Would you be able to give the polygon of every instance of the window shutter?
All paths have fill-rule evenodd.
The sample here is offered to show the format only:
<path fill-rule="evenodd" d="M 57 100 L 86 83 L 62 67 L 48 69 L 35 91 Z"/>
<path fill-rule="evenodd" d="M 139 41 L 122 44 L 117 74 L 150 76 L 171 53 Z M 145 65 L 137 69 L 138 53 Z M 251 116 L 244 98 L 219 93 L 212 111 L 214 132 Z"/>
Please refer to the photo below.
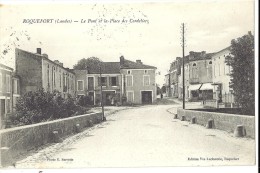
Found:
<path fill-rule="evenodd" d="M 109 77 L 109 86 L 112 86 L 112 77 Z"/>
<path fill-rule="evenodd" d="M 116 86 L 119 86 L 119 77 L 117 75 L 116 80 Z"/>
<path fill-rule="evenodd" d="M 101 79 L 102 78 L 98 77 L 98 86 L 102 85 L 101 84 Z"/>

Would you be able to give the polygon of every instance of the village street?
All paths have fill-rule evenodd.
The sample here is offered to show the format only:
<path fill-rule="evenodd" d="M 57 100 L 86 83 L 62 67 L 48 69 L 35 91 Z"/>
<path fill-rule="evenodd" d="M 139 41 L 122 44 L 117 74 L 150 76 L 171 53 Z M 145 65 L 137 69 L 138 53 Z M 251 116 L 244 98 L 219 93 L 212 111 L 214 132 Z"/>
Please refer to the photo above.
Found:
<path fill-rule="evenodd" d="M 255 162 L 255 140 L 247 138 L 236 138 L 230 133 L 214 129 L 206 129 L 205 127 L 181 121 L 177 119 L 173 119 L 173 115 L 169 111 L 174 112 L 182 104 L 176 104 L 172 105 L 151 105 L 132 108 L 120 111 L 107 117 L 107 121 L 97 125 L 82 132 L 66 139 L 62 143 L 54 144 L 46 148 L 34 153 L 26 158 L 16 163 L 16 168 L 75 168 L 98 167 L 133 167 L 156 166 L 195 166 L 199 165 L 203 166 L 220 165 L 253 165 Z M 193 104 L 187 104 L 187 108 Z"/>

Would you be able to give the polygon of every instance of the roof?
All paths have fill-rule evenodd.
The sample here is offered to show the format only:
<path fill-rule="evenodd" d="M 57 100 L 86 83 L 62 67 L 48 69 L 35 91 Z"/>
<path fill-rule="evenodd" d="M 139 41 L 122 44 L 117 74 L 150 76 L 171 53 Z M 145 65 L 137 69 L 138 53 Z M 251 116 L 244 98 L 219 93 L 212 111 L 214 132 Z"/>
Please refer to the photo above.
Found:
<path fill-rule="evenodd" d="M 40 54 L 26 51 L 18 48 L 16 48 L 17 50 L 22 51 L 28 54 L 37 55 L 34 57 L 32 57 L 38 59 L 39 61 L 39 58 L 44 59 L 60 67 L 60 68 L 64 68 L 63 69 L 68 71 L 72 73 L 74 73 L 73 69 L 70 69 L 63 66 L 57 63 L 56 63 L 48 58 L 43 55 L 45 54 Z"/>
<path fill-rule="evenodd" d="M 148 65 L 146 65 L 142 63 L 135 62 L 128 60 L 127 61 L 125 58 L 124 63 L 121 67 L 121 69 L 157 69 L 156 67 Z"/>
<path fill-rule="evenodd" d="M 203 56 L 201 52 L 192 52 L 192 56 L 190 55 L 189 61 L 195 61 L 199 60 L 212 59 L 212 56 L 216 53 L 205 53 Z"/>
<path fill-rule="evenodd" d="M 101 73 L 104 74 L 120 74 L 120 62 L 101 62 Z M 87 67 L 88 69 L 88 74 L 99 74 L 100 72 L 99 66 L 91 66 Z"/>
<path fill-rule="evenodd" d="M 0 63 L 0 67 L 4 68 L 5 69 L 13 71 L 13 68 L 12 68 Z"/>
<path fill-rule="evenodd" d="M 231 46 L 230 46 L 228 47 L 227 47 L 215 53 L 214 55 L 216 55 L 225 51 L 230 51 L 231 50 Z"/>

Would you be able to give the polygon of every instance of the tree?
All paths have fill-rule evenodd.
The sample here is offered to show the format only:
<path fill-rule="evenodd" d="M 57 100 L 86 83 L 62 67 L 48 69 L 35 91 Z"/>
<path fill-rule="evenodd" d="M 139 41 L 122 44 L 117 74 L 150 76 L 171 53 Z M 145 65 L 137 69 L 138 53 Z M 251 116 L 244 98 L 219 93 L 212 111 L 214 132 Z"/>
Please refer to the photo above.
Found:
<path fill-rule="evenodd" d="M 161 91 L 162 93 L 166 93 L 166 86 L 162 86 L 161 89 Z"/>
<path fill-rule="evenodd" d="M 243 108 L 243 113 L 252 114 L 254 114 L 255 104 L 255 80 L 254 53 L 254 36 L 253 36 L 250 31 L 248 34 L 241 37 L 237 39 L 232 40 L 231 43 L 231 55 L 227 56 L 226 63 L 232 67 L 231 76 L 231 80 L 230 87 L 233 89 L 236 102 Z"/>
<path fill-rule="evenodd" d="M 79 70 L 84 70 L 88 67 L 93 66 L 99 66 L 102 61 L 98 58 L 96 57 L 92 57 L 88 58 L 84 58 L 78 61 L 77 64 L 73 66 L 74 69 Z"/>

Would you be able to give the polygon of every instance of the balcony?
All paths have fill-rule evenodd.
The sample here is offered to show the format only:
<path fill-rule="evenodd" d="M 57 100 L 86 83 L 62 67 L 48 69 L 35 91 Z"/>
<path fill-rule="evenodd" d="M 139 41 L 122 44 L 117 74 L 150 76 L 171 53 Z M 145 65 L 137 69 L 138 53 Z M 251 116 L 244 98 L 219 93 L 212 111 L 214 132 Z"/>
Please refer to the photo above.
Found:
<path fill-rule="evenodd" d="M 190 84 L 198 84 L 199 82 L 199 78 L 190 78 L 189 81 Z"/>

